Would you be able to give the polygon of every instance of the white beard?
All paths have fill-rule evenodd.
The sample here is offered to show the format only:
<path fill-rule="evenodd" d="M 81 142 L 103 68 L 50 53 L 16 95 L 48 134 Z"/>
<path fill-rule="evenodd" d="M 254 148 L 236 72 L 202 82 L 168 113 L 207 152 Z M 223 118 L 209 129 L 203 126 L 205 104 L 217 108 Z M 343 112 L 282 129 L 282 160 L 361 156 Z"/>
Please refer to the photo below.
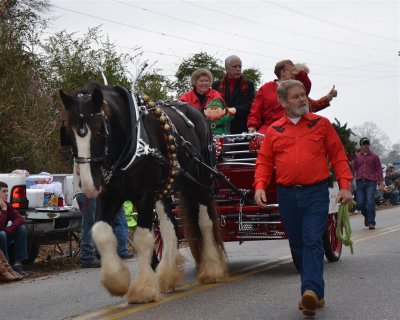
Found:
<path fill-rule="evenodd" d="M 309 112 L 309 108 L 308 104 L 305 104 L 298 108 L 294 108 L 287 110 L 295 116 L 300 117 L 308 113 Z"/>

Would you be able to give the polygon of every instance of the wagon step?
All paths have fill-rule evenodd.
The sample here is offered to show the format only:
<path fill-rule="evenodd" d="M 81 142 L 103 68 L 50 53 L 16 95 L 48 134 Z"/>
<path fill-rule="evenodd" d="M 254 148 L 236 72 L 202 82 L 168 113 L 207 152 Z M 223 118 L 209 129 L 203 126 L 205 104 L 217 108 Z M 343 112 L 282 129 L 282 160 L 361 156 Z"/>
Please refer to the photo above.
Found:
<path fill-rule="evenodd" d="M 273 219 L 279 219 L 280 217 L 280 213 L 276 212 L 270 212 L 272 213 L 258 214 L 242 214 L 242 219 L 243 223 L 250 223 L 248 222 L 260 223 L 259 221 L 249 220 L 246 219 L 266 219 L 264 218 Z M 226 215 L 221 215 L 221 219 L 222 217 L 226 220 L 236 220 L 239 218 L 239 214 L 230 214 Z"/>

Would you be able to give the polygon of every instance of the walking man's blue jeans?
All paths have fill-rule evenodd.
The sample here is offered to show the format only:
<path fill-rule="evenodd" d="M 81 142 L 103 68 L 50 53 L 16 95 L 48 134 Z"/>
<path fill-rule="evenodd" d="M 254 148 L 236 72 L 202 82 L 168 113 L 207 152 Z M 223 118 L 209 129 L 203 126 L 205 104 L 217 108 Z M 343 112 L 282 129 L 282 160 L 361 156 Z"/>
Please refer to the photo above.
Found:
<path fill-rule="evenodd" d="M 127 245 L 128 231 L 128 226 L 123 206 L 122 206 L 116 217 L 115 217 L 113 229 L 117 239 L 117 253 L 121 256 L 126 256 L 128 253 Z"/>
<path fill-rule="evenodd" d="M 82 216 L 81 234 L 80 253 L 80 263 L 82 264 L 89 263 L 96 259 L 96 251 L 91 235 L 91 229 L 95 222 L 96 204 L 96 198 L 88 198 L 82 193 L 76 194 L 76 199 L 80 209 Z"/>
<path fill-rule="evenodd" d="M 281 216 L 283 220 L 285 230 L 288 236 L 293 258 L 297 263 L 300 270 L 301 278 L 301 295 L 306 290 L 313 290 L 319 298 L 324 298 L 324 283 L 323 274 L 324 252 L 322 238 L 323 234 L 327 227 L 329 207 L 329 192 L 327 183 L 323 183 L 318 185 L 297 189 L 278 185 L 278 199 Z"/>
<path fill-rule="evenodd" d="M 375 217 L 376 219 L 375 200 L 375 194 L 377 187 L 377 182 L 370 180 L 357 180 L 356 183 L 357 188 L 356 193 L 356 202 L 368 224 L 376 224 Z"/>

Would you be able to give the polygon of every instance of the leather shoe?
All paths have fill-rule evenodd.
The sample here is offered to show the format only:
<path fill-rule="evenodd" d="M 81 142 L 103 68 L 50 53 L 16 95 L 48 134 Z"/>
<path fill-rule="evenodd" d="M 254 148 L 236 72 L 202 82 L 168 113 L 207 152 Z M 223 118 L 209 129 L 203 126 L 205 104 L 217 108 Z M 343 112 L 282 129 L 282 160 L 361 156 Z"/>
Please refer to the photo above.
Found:
<path fill-rule="evenodd" d="M 310 290 L 306 290 L 303 294 L 301 302 L 303 313 L 306 316 L 315 316 L 316 312 L 317 307 L 318 309 L 319 302 L 318 298 L 314 291 Z"/>
<path fill-rule="evenodd" d="M 364 219 L 364 226 L 367 227 L 368 227 L 368 223 L 366 219 Z"/>
<path fill-rule="evenodd" d="M 123 259 L 130 259 L 134 257 L 134 255 L 132 253 L 128 252 L 125 254 L 119 254 L 120 258 Z"/>
<path fill-rule="evenodd" d="M 22 265 L 14 265 L 13 267 L 12 265 L 12 270 L 13 268 L 14 272 L 23 277 L 24 277 L 24 278 L 29 276 L 29 274 L 25 271 L 23 270 Z"/>
<path fill-rule="evenodd" d="M 81 268 L 99 268 L 101 267 L 101 263 L 100 260 L 96 259 L 93 260 L 89 262 L 81 262 L 80 265 Z"/>
<path fill-rule="evenodd" d="M 371 230 L 375 229 L 375 225 L 374 224 L 370 224 L 369 223 L 368 228 Z"/>
<path fill-rule="evenodd" d="M 320 298 L 318 301 L 318 305 L 317 308 L 323 308 L 325 306 L 325 302 L 324 298 Z M 301 299 L 298 306 L 299 310 L 303 310 L 303 307 Z"/>

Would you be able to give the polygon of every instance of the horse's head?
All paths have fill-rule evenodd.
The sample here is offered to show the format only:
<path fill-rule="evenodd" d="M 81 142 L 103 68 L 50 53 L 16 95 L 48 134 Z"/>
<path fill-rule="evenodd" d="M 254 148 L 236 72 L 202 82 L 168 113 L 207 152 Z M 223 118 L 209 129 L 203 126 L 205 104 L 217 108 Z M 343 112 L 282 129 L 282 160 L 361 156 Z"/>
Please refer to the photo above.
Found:
<path fill-rule="evenodd" d="M 60 96 L 63 103 L 68 114 L 68 130 L 70 134 L 74 139 L 74 154 L 75 162 L 79 165 L 82 191 L 89 197 L 96 197 L 100 191 L 102 182 L 101 169 L 107 156 L 108 150 L 108 145 L 107 140 L 110 133 L 109 124 L 107 118 L 108 108 L 104 98 L 101 85 L 93 84 L 83 89 L 78 91 L 73 95 L 69 95 L 60 90 Z"/>

